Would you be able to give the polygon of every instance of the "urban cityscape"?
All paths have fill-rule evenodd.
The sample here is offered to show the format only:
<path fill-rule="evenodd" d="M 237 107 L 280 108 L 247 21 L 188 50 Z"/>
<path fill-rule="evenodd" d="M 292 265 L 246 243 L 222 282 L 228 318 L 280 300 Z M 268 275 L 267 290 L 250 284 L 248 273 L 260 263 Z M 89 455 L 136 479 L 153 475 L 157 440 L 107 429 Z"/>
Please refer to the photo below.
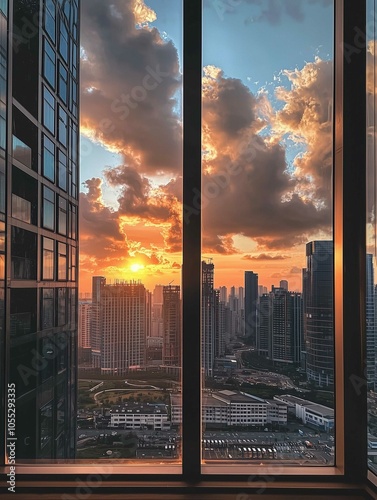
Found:
<path fill-rule="evenodd" d="M 270 290 L 259 283 L 257 272 L 245 271 L 245 287 L 215 287 L 215 263 L 213 258 L 202 261 L 202 369 L 204 380 L 202 407 L 202 415 L 205 432 L 203 438 L 203 458 L 208 459 L 267 459 L 319 465 L 332 463 L 334 455 L 334 417 L 333 386 L 334 380 L 333 295 L 333 241 L 313 241 L 306 245 L 306 268 L 302 269 L 303 292 L 292 292 L 286 279 Z M 152 293 L 139 281 L 116 281 L 110 284 L 103 276 L 93 276 L 91 297 L 79 297 L 79 361 L 78 456 L 100 458 L 95 453 L 106 448 L 105 443 L 119 443 L 120 450 L 126 436 L 133 442 L 135 458 L 179 458 L 182 415 L 180 381 L 181 369 L 181 291 L 178 285 L 156 285 Z M 370 278 L 373 283 L 373 268 L 370 264 Z M 127 457 L 118 449 L 115 456 Z M 374 309 L 369 319 L 374 322 Z"/>
<path fill-rule="evenodd" d="M 124 460 L 146 463 L 150 460 L 180 463 L 182 455 L 182 304 L 185 299 L 180 283 L 182 240 L 182 59 L 181 6 L 175 10 L 157 2 L 85 0 L 81 2 L 82 30 L 79 34 L 80 6 L 78 0 L 0 0 L 0 354 L 4 362 L 2 385 L 14 390 L 14 425 L 18 430 L 17 461 Z M 284 64 L 274 52 L 259 76 L 249 74 L 244 60 L 224 56 L 224 69 L 212 65 L 219 48 L 207 43 L 203 71 L 203 187 L 216 188 L 219 194 L 208 196 L 203 211 L 203 253 L 201 278 L 202 461 L 325 466 L 334 464 L 335 447 L 332 201 L 332 20 L 328 2 L 308 2 L 303 12 L 285 13 L 289 27 L 305 20 L 310 42 L 300 57 L 300 69 L 289 49 Z M 377 287 L 374 276 L 374 254 L 366 254 L 366 325 L 369 435 L 368 464 L 377 473 Z M 243 21 L 229 30 L 229 38 L 249 40 L 247 2 L 232 17 Z M 217 12 L 206 5 L 207 39 L 224 32 Z M 262 17 L 254 32 L 281 29 Z M 311 15 L 331 28 L 318 38 Z M 290 49 L 299 44 L 288 27 L 284 30 Z M 308 114 L 296 124 L 297 101 Z M 12 432 L 1 416 L 0 425 Z"/>

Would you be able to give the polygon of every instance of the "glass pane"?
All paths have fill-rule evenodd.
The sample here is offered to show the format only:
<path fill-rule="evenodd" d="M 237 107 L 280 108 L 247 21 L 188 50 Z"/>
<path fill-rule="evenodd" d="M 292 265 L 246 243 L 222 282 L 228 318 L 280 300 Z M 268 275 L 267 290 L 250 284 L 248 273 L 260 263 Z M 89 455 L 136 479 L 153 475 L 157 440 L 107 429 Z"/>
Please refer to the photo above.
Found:
<path fill-rule="evenodd" d="M 53 191 L 43 186 L 43 197 L 44 195 L 43 204 L 43 221 L 42 223 L 45 228 L 49 229 L 54 230 L 55 224 L 55 195 Z"/>
<path fill-rule="evenodd" d="M 53 41 L 55 41 L 55 5 L 53 1 L 54 0 L 45 0 L 45 7 L 44 11 L 45 19 L 45 29 Z"/>
<path fill-rule="evenodd" d="M 202 261 L 202 360 L 203 382 L 202 404 L 203 434 L 202 444 L 203 470 L 208 471 L 207 465 L 220 463 L 322 466 L 334 464 L 334 374 L 332 205 L 333 79 L 333 2 L 293 2 L 261 0 L 257 2 L 205 2 L 203 36 L 203 140 L 201 205 L 203 210 Z"/>
<path fill-rule="evenodd" d="M 24 165 L 30 168 L 32 168 L 32 152 L 31 148 L 15 136 L 13 136 L 13 145 L 12 143 L 13 151 L 13 157 Z"/>
<path fill-rule="evenodd" d="M 55 53 L 49 42 L 44 38 L 44 76 L 49 83 L 50 83 L 52 87 L 55 87 L 55 74 L 56 58 Z"/>
<path fill-rule="evenodd" d="M 55 176 L 55 147 L 53 142 L 45 136 L 43 136 L 43 175 L 47 178 L 54 182 Z"/>
<path fill-rule="evenodd" d="M 55 263 L 54 254 L 54 241 L 47 238 L 43 238 L 43 252 L 42 275 L 42 280 L 50 280 L 54 279 L 54 261 Z"/>
<path fill-rule="evenodd" d="M 171 404 L 175 398 L 180 402 L 181 380 L 181 275 L 182 147 L 182 73 L 182 2 L 178 0 L 150 0 L 136 11 L 131 9 L 131 4 L 120 0 L 102 3 L 110 26 L 105 27 L 91 0 L 82 0 L 81 5 L 81 88 L 81 148 L 80 239 L 79 294 L 79 408 L 77 458 L 102 458 L 104 453 L 111 458 L 147 464 L 151 462 L 158 464 L 180 463 L 181 420 L 171 420 Z M 75 161 L 72 165 L 72 183 L 78 187 Z M 74 81 L 71 88 L 72 101 L 77 99 Z M 93 442 L 87 442 L 88 436 L 95 436 Z M 100 414 L 93 411 L 101 407 Z"/>
<path fill-rule="evenodd" d="M 55 100 L 51 93 L 46 89 L 44 89 L 44 93 L 43 114 L 43 124 L 51 133 L 55 133 Z"/>

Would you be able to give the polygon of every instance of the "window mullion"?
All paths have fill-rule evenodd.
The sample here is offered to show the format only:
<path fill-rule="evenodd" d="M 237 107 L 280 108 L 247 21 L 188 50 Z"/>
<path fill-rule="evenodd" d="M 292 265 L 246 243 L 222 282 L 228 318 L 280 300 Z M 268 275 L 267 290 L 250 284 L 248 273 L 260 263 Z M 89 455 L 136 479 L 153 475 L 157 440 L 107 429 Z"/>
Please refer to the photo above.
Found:
<path fill-rule="evenodd" d="M 360 43 L 360 33 L 365 34 L 366 22 L 366 1 L 336 0 L 335 82 L 334 179 L 334 221 L 335 275 L 334 279 L 335 335 L 336 465 L 342 469 L 348 480 L 361 481 L 366 476 L 367 447 L 366 422 L 367 417 L 366 404 L 366 382 L 364 371 L 366 364 L 365 344 L 366 242 L 366 51 L 365 40 Z"/>
<path fill-rule="evenodd" d="M 192 483 L 199 481 L 201 462 L 201 215 L 200 198 L 198 194 L 201 190 L 201 99 L 202 77 L 202 0 L 184 0 L 183 100 L 183 264 L 182 277 L 183 299 L 183 347 L 182 392 L 183 444 L 182 448 L 183 472 L 185 479 Z"/>

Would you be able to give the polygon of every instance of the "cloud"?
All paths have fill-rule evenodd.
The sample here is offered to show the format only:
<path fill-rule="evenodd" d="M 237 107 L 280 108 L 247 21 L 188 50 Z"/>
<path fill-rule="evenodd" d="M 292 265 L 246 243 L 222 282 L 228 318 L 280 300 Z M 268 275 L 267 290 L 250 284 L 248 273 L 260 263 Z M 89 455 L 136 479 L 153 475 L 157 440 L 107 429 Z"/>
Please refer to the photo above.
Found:
<path fill-rule="evenodd" d="M 241 260 L 258 261 L 279 261 L 288 259 L 291 257 L 284 255 L 274 255 L 266 254 L 262 253 L 264 254 L 254 255 L 256 256 L 248 255 L 244 255 Z"/>
<path fill-rule="evenodd" d="M 82 3 L 82 31 L 81 43 L 86 54 L 81 63 L 81 128 L 84 133 L 123 155 L 127 165 L 137 167 L 140 172 L 148 173 L 169 172 L 176 173 L 180 171 L 182 162 L 182 133 L 180 120 L 176 113 L 176 95 L 181 87 L 181 78 L 177 51 L 172 42 L 165 42 L 156 28 L 137 29 L 136 24 L 154 20 L 155 14 L 140 0 L 116 0 L 110 3 L 99 0 L 91 0 Z"/>
<path fill-rule="evenodd" d="M 295 266 L 290 270 L 290 274 L 302 274 L 302 269 L 296 266 Z"/>
<path fill-rule="evenodd" d="M 110 185 L 114 187 L 120 187 L 121 192 L 118 201 L 119 207 L 118 212 L 120 216 L 129 218 L 146 223 L 159 225 L 164 236 L 166 245 L 164 250 L 168 252 L 176 252 L 181 250 L 182 243 L 181 226 L 181 204 L 175 195 L 171 194 L 165 186 L 158 188 L 153 188 L 150 181 L 147 177 L 140 174 L 135 169 L 122 164 L 116 168 L 105 170 L 105 176 Z"/>
<path fill-rule="evenodd" d="M 331 199 L 332 131 L 327 112 L 332 94 L 331 65 L 316 61 L 293 73 L 287 73 L 291 83 L 290 89 L 278 88 L 278 96 L 283 102 L 283 110 L 270 118 L 270 133 L 260 132 L 266 127 L 265 106 L 265 96 L 258 98 L 238 80 L 226 78 L 221 70 L 216 70 L 212 67 L 205 73 L 203 89 L 203 144 L 204 154 L 201 205 L 203 209 L 204 246 L 206 252 L 235 253 L 236 249 L 229 245 L 233 235 L 240 234 L 255 240 L 261 249 L 282 249 L 306 242 L 311 234 L 322 230 L 326 232 L 331 224 Z M 295 140 L 306 145 L 307 150 L 304 156 L 296 159 L 294 167 L 289 172 L 285 154 L 284 138 L 289 133 Z M 197 200 L 193 197 L 193 207 Z"/>
<path fill-rule="evenodd" d="M 89 268 L 115 270 L 126 266 L 134 259 L 152 270 L 180 269 L 176 254 L 182 248 L 182 129 L 176 110 L 176 94 L 181 85 L 177 51 L 171 42 L 166 42 L 156 29 L 148 26 L 156 14 L 140 0 L 118 0 L 111 4 L 97 0 L 83 2 L 83 31 L 82 44 L 85 50 L 81 79 L 84 90 L 81 102 L 83 131 L 107 146 L 121 152 L 124 161 L 117 167 L 105 170 L 103 181 L 117 193 L 117 208 L 106 207 L 102 199 L 101 180 L 93 177 L 85 182 L 87 193 L 81 193 L 81 248 L 83 261 Z M 241 235 L 256 242 L 259 255 L 244 255 L 243 260 L 277 261 L 287 259 L 284 250 L 307 241 L 311 234 L 321 231 L 326 232 L 331 224 L 332 130 L 331 126 L 332 64 L 318 59 L 299 70 L 284 72 L 290 88 L 279 87 L 276 93 L 282 104 L 281 111 L 274 111 L 266 93 L 253 94 L 239 79 L 226 77 L 220 68 L 209 66 L 203 70 L 203 182 L 201 195 L 193 192 L 192 209 L 201 204 L 203 211 L 203 251 L 228 255 L 241 253 L 235 244 L 234 235 Z M 288 169 L 286 156 L 286 137 L 306 148 Z M 288 1 L 282 12 L 294 18 L 295 1 L 290 3 L 292 11 L 288 11 Z M 148 91 L 143 83 L 147 75 L 149 84 L 155 78 L 156 87 Z M 136 30 L 137 22 L 144 27 Z"/>

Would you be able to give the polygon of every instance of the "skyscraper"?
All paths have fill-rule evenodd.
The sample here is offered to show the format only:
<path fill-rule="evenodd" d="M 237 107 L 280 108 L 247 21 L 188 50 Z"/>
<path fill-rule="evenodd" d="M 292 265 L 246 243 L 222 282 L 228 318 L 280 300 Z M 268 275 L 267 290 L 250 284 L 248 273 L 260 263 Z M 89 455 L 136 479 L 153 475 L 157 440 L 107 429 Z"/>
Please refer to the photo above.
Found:
<path fill-rule="evenodd" d="M 257 316 L 258 294 L 258 275 L 252 271 L 245 271 L 245 336 L 250 338 L 250 344 L 256 348 L 257 326 Z"/>
<path fill-rule="evenodd" d="M 288 281 L 286 280 L 281 280 L 280 283 L 280 288 L 284 289 L 284 290 L 288 291 Z"/>
<path fill-rule="evenodd" d="M 152 296 L 151 317 L 151 324 L 150 335 L 154 337 L 158 337 L 163 338 L 163 317 L 162 313 L 163 301 L 163 285 L 156 285 L 153 292 Z"/>
<path fill-rule="evenodd" d="M 313 241 L 306 245 L 307 266 L 303 273 L 304 309 L 305 320 L 306 364 L 308 380 L 319 386 L 331 386 L 334 382 L 334 341 L 333 318 L 333 241 Z"/>
<path fill-rule="evenodd" d="M 215 304 L 214 281 L 214 264 L 203 261 L 202 264 L 202 366 L 205 376 L 212 377 L 213 373 L 215 350 L 215 330 L 216 326 L 215 317 Z"/>
<path fill-rule="evenodd" d="M 139 282 L 132 282 L 118 281 L 114 284 L 107 284 L 105 279 L 101 284 L 99 299 L 99 320 L 98 329 L 101 341 L 100 350 L 100 365 L 101 373 L 115 375 L 125 374 L 130 370 L 143 368 L 145 364 L 147 317 L 147 293 L 143 284 Z"/>
<path fill-rule="evenodd" d="M 105 285 L 106 281 L 105 277 L 101 276 L 93 276 L 92 279 L 92 300 L 91 323 L 91 337 L 90 342 L 91 348 L 92 366 L 95 368 L 101 368 L 101 343 L 102 339 L 101 337 L 100 314 L 100 308 L 101 288 Z"/>
<path fill-rule="evenodd" d="M 78 362 L 85 362 L 91 363 L 91 336 L 92 314 L 92 303 L 89 301 L 79 301 L 78 328 Z"/>
<path fill-rule="evenodd" d="M 300 362 L 301 343 L 302 333 L 302 298 L 301 294 L 290 292 L 282 288 L 273 288 L 271 293 L 272 299 L 272 312 L 271 316 L 272 320 L 271 343 L 271 359 L 277 362 L 297 364 Z"/>
<path fill-rule="evenodd" d="M 16 383 L 16 399 L 17 431 L 22 438 L 17 443 L 17 458 L 35 459 L 69 458 L 74 456 L 75 449 L 77 328 L 77 247 L 78 185 L 78 67 L 79 61 L 78 24 L 79 6 L 76 0 L 61 2 L 34 0 L 10 0 L 0 2 L 0 227 L 2 233 L 0 255 L 0 323 L 3 353 L 8 361 L 5 370 L 6 383 Z M 7 306 L 4 315 L 4 299 Z"/>
<path fill-rule="evenodd" d="M 264 294 L 260 297 L 259 312 L 259 321 L 257 335 L 257 348 L 258 354 L 266 357 L 275 362 L 284 363 L 299 364 L 301 357 L 302 329 L 302 298 L 301 294 L 290 292 L 282 288 L 272 287 L 272 291 L 268 294 Z"/>
<path fill-rule="evenodd" d="M 167 366 L 172 366 L 181 367 L 181 311 L 180 286 L 175 286 L 169 285 L 163 287 L 163 304 L 162 308 L 163 324 L 163 349 L 162 353 L 163 357 L 163 364 Z"/>
<path fill-rule="evenodd" d="M 272 295 L 268 293 L 264 293 L 259 299 L 258 324 L 257 333 L 256 349 L 259 355 L 265 357 L 271 358 L 272 354 L 271 345 L 272 347 L 272 323 L 271 319 L 272 305 Z"/>

